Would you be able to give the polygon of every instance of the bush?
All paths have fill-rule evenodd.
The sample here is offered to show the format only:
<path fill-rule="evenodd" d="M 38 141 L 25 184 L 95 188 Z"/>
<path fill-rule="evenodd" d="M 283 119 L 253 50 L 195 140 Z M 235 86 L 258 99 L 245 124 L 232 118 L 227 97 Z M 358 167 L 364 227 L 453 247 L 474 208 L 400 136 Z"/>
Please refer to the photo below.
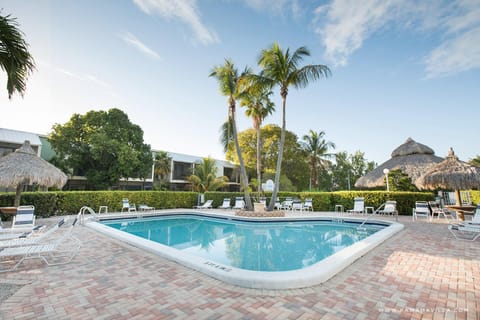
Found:
<path fill-rule="evenodd" d="M 122 206 L 122 198 L 128 198 L 130 203 L 137 206 L 144 204 L 160 209 L 181 208 L 191 208 L 197 204 L 198 192 L 145 191 L 74 191 L 64 192 L 22 192 L 21 205 L 34 204 L 36 215 L 40 217 L 47 217 L 53 215 L 76 214 L 82 206 L 88 206 L 98 211 L 99 206 L 108 206 L 110 212 L 120 211 Z M 374 191 L 340 191 L 338 192 L 280 192 L 278 197 L 282 200 L 286 197 L 298 198 L 304 201 L 307 198 L 313 198 L 314 211 L 333 211 L 337 204 L 342 204 L 345 210 L 353 209 L 353 198 L 358 197 L 365 197 L 365 205 L 377 208 L 387 200 L 396 200 L 399 214 L 410 215 L 416 201 L 427 201 L 434 200 L 434 194 L 429 192 L 396 192 Z M 222 204 L 224 198 L 230 198 L 233 206 L 235 198 L 244 195 L 240 192 L 205 192 L 205 200 L 213 199 L 213 206 L 217 207 Z M 0 195 L 0 206 L 12 206 L 14 199 L 14 193 L 5 193 Z M 480 203 L 480 191 L 471 191 L 472 199 L 476 203 Z M 266 194 L 265 197 L 271 197 L 271 194 Z M 256 200 L 252 196 L 252 201 Z"/>

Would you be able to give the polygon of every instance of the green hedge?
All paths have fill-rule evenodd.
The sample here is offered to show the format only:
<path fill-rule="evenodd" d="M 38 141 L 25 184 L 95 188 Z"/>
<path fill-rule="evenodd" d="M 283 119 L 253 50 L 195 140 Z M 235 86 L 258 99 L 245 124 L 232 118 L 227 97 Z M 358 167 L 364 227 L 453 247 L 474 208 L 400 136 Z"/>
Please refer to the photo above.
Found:
<path fill-rule="evenodd" d="M 82 206 L 88 206 L 98 211 L 99 206 L 108 206 L 110 212 L 121 211 L 122 198 L 128 198 L 130 202 L 137 205 L 144 204 L 160 209 L 179 208 L 191 208 L 197 204 L 198 193 L 192 192 L 148 191 L 72 191 L 68 192 L 22 192 L 21 205 L 31 204 L 35 206 L 37 215 L 43 217 L 54 215 L 71 214 L 77 213 Z M 337 192 L 279 192 L 278 196 L 282 200 L 286 197 L 292 197 L 301 199 L 312 198 L 315 211 L 333 211 L 337 204 L 342 204 L 345 210 L 353 209 L 353 198 L 358 197 L 365 197 L 365 205 L 377 208 L 387 200 L 395 200 L 400 214 L 410 215 L 416 201 L 428 201 L 434 199 L 434 193 L 426 192 L 396 192 L 374 191 L 341 191 Z M 214 208 L 220 206 L 225 198 L 230 198 L 233 204 L 236 196 L 243 196 L 242 192 L 205 192 L 205 200 L 212 199 Z M 11 206 L 14 201 L 14 193 L 2 193 L 0 197 L 0 206 Z M 474 204 L 480 203 L 480 191 L 471 191 L 472 200 Z M 268 198 L 272 194 L 266 194 Z"/>
<path fill-rule="evenodd" d="M 122 207 L 122 198 L 128 198 L 130 203 L 136 205 L 145 204 L 159 209 L 182 208 L 190 208 L 197 204 L 197 193 L 191 192 L 144 191 L 71 191 L 67 192 L 22 192 L 21 205 L 33 204 L 35 207 L 35 212 L 37 216 L 46 217 L 53 215 L 76 214 L 82 206 L 88 206 L 98 211 L 99 206 L 108 206 L 110 212 L 120 211 Z M 14 201 L 14 193 L 0 194 L 0 206 L 12 206 Z"/>

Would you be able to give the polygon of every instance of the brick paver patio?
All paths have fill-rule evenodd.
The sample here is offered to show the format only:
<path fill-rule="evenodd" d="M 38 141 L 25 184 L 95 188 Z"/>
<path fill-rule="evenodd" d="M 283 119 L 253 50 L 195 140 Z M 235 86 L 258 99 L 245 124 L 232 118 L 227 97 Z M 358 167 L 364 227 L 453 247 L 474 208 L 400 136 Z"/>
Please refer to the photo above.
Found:
<path fill-rule="evenodd" d="M 33 260 L 24 262 L 17 271 L 0 274 L 0 288 L 19 288 L 13 294 L 0 302 L 0 319 L 171 319 L 180 318 L 203 319 L 445 319 L 480 319 L 480 242 L 455 241 L 443 220 L 428 223 L 424 221 L 412 223 L 410 217 L 399 217 L 405 229 L 357 261 L 352 265 L 325 283 L 309 288 L 281 291 L 248 289 L 233 286 L 136 248 L 108 238 L 86 227 L 77 227 L 76 234 L 83 242 L 83 248 L 70 264 L 48 267 L 40 261 Z"/>

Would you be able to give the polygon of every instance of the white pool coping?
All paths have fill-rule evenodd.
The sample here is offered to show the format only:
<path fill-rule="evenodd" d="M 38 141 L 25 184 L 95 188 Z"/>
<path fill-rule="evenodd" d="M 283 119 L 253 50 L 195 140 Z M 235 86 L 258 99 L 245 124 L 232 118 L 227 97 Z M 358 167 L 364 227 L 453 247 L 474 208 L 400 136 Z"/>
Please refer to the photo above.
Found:
<path fill-rule="evenodd" d="M 168 259 L 222 281 L 242 287 L 260 289 L 290 289 L 308 287 L 320 284 L 331 278 L 371 250 L 404 228 L 400 223 L 370 218 L 367 222 L 385 224 L 389 226 L 356 243 L 343 249 L 311 266 L 298 270 L 274 272 L 251 271 L 228 266 L 172 248 L 104 225 L 90 219 L 86 222 L 87 226 L 104 234 L 134 246 Z M 366 218 L 329 216 L 313 217 L 304 217 L 262 218 L 261 220 L 285 221 L 304 220 L 325 220 L 362 221 Z M 259 220 L 254 218 L 225 215 L 217 213 L 213 214 L 203 211 L 197 214 L 246 221 Z M 189 210 L 180 211 L 170 211 L 156 212 L 156 215 L 171 214 L 196 214 Z"/>

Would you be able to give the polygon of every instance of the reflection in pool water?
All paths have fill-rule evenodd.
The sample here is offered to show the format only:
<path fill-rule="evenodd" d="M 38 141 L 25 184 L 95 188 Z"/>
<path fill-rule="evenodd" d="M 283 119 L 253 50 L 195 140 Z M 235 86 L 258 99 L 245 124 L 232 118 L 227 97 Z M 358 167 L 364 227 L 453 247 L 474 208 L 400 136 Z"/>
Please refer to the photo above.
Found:
<path fill-rule="evenodd" d="M 381 225 L 368 225 L 365 230 L 357 231 L 358 223 L 336 223 L 328 220 L 320 221 L 249 222 L 188 215 L 176 215 L 172 216 L 138 219 L 126 219 L 101 222 L 106 225 L 161 244 L 226 265 L 242 269 L 260 271 L 287 271 L 305 268 L 366 237 L 385 227 Z"/>

